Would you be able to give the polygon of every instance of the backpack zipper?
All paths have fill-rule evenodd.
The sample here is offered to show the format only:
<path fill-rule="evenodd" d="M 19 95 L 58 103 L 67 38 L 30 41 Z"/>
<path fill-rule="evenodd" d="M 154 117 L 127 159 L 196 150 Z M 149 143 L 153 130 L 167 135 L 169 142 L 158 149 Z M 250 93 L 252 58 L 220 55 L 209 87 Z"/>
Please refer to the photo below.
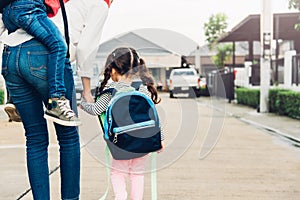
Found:
<path fill-rule="evenodd" d="M 147 128 L 153 127 L 155 126 L 155 122 L 154 120 L 150 120 L 148 121 L 142 122 L 130 125 L 119 127 L 117 127 L 113 129 L 113 133 L 115 134 L 114 136 L 113 143 L 117 143 L 117 138 L 119 134 L 123 134 L 129 132 L 137 130 L 139 130 Z"/>

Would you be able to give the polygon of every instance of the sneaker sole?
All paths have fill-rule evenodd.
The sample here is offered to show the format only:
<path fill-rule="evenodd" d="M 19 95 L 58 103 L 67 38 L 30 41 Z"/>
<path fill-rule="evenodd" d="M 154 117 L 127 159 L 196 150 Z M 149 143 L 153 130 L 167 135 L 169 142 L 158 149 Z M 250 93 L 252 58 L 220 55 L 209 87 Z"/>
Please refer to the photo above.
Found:
<path fill-rule="evenodd" d="M 9 117 L 9 121 L 22 122 L 21 118 L 20 117 L 15 108 L 11 107 L 5 107 L 4 109 L 7 114 Z"/>
<path fill-rule="evenodd" d="M 44 118 L 48 120 L 52 121 L 58 124 L 66 126 L 79 126 L 83 124 L 79 121 L 75 122 L 76 121 L 66 121 L 59 119 L 55 117 L 49 116 L 51 115 L 44 114 Z"/>

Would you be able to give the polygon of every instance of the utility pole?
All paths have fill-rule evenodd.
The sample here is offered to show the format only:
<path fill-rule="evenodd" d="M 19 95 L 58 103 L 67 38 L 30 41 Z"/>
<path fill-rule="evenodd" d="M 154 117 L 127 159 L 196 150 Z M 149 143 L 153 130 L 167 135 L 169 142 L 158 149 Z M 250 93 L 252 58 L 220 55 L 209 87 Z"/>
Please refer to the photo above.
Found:
<path fill-rule="evenodd" d="M 261 47 L 261 51 L 260 72 L 260 112 L 264 113 L 269 111 L 269 107 L 268 102 L 269 94 L 271 70 L 271 62 L 272 50 L 271 45 L 273 37 L 273 17 L 272 8 L 271 4 L 272 0 L 262 0 L 262 10 L 260 18 L 260 27 Z"/>
<path fill-rule="evenodd" d="M 198 45 L 195 52 L 195 67 L 198 71 L 199 69 L 199 75 L 203 74 L 202 73 L 201 65 L 200 54 L 200 48 Z"/>

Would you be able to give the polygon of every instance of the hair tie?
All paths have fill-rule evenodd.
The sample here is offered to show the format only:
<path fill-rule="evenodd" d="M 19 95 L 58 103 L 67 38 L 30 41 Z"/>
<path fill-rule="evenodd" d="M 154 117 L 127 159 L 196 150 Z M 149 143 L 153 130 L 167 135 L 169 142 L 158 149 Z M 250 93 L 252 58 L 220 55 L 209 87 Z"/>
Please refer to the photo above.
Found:
<path fill-rule="evenodd" d="M 138 52 L 136 51 L 137 58 L 139 61 L 140 57 L 140 56 Z"/>
<path fill-rule="evenodd" d="M 130 68 L 134 67 L 133 66 L 133 62 L 134 58 L 133 59 L 133 54 L 130 48 L 128 48 L 130 55 Z"/>
<path fill-rule="evenodd" d="M 138 64 L 139 66 L 141 62 L 141 58 L 138 52 L 136 51 L 137 58 Z"/>

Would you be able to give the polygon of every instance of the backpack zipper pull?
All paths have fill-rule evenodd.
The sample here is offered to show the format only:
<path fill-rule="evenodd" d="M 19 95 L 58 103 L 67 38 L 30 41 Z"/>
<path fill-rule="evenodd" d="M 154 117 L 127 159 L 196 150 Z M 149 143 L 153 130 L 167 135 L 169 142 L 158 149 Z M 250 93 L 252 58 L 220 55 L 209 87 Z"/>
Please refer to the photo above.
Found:
<path fill-rule="evenodd" d="M 108 124 L 110 124 L 109 131 L 109 135 L 112 136 L 111 130 L 111 126 L 112 118 L 110 116 L 108 119 Z"/>
<path fill-rule="evenodd" d="M 113 143 L 117 143 L 117 138 L 118 134 L 115 134 L 113 141 Z"/>

